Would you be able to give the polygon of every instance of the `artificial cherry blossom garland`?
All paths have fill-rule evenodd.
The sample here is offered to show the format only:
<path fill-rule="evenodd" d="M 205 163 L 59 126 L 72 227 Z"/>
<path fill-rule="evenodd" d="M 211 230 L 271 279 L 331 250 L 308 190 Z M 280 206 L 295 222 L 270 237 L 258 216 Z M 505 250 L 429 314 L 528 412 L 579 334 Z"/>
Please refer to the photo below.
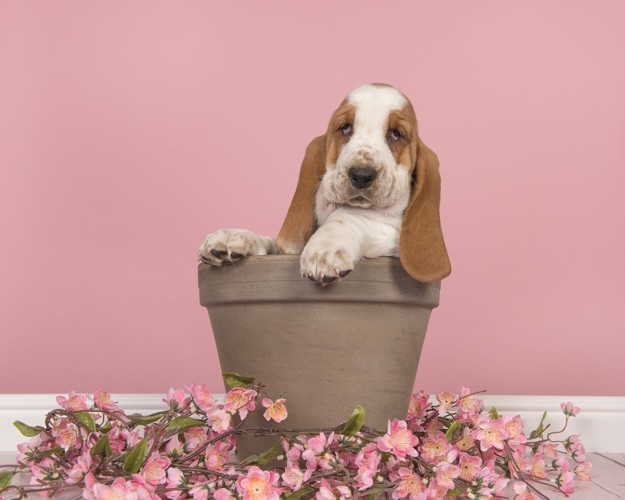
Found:
<path fill-rule="evenodd" d="M 580 411 L 571 403 L 561 404 L 566 419 L 562 431 L 546 433 L 545 415 L 538 428 L 526 436 L 520 417 L 500 416 L 495 408 L 485 413 L 483 402 L 463 387 L 457 395 L 445 392 L 437 395 L 435 405 L 424 392 L 413 394 L 406 420 L 390 420 L 385 431 L 364 426 L 365 412 L 359 405 L 345 423 L 333 429 L 302 430 L 246 429 L 246 417 L 261 403 L 266 421 L 282 422 L 287 416 L 286 398 L 269 399 L 262 385 L 237 374 L 223 374 L 231 389 L 219 403 L 204 385 L 193 385 L 186 390 L 170 390 L 164 400 L 168 409 L 151 415 L 126 415 L 105 391 L 86 395 L 74 394 L 56 399 L 61 408 L 48 413 L 43 427 L 32 427 L 18 421 L 14 425 L 31 440 L 18 446 L 17 465 L 0 466 L 0 499 L 22 497 L 30 493 L 49 495 L 70 488 L 82 488 L 82 497 L 88 500 L 183 499 L 288 499 L 383 498 L 385 493 L 395 499 L 423 500 L 441 498 L 512 498 L 519 500 L 546 498 L 536 487 L 549 486 L 569 496 L 574 478 L 588 481 L 591 464 L 585 461 L 585 449 L 575 434 L 559 442 L 551 437 L 565 430 L 569 419 Z M 276 435 L 276 445 L 263 454 L 238 461 L 235 452 L 236 435 Z M 11 485 L 17 473 L 31 473 L 30 485 Z M 232 421 L 237 413 L 241 423 Z"/>

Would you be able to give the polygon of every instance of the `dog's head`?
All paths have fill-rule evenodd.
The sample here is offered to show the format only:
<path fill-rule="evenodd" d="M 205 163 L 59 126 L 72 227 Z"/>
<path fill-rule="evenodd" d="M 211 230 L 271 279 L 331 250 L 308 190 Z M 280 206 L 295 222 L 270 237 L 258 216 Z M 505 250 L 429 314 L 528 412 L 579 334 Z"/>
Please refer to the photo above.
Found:
<path fill-rule="evenodd" d="M 350 206 L 377 211 L 391 215 L 404 214 L 400 236 L 400 259 L 405 270 L 414 278 L 423 282 L 440 280 L 450 273 L 451 268 L 441 230 L 439 213 L 440 195 L 440 180 L 437 156 L 419 139 L 415 114 L 409 100 L 394 87 L 380 84 L 367 84 L 352 91 L 332 115 L 326 134 L 313 140 L 307 149 L 293 201 L 278 237 L 278 247 L 285 253 L 299 253 L 317 227 L 317 222 L 339 206 Z"/>

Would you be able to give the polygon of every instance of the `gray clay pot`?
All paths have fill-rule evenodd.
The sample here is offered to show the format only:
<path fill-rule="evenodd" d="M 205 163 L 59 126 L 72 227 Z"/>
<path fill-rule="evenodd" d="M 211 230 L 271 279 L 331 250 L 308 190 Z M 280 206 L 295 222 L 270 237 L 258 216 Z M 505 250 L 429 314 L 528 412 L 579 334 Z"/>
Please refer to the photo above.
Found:
<path fill-rule="evenodd" d="M 439 302 L 440 283 L 421 284 L 404 272 L 398 259 L 388 257 L 364 260 L 343 280 L 325 287 L 301 278 L 299 274 L 299 255 L 273 255 L 247 258 L 242 262 L 217 268 L 201 264 L 199 268 L 200 303 L 208 309 L 222 371 L 254 376 L 274 400 L 284 393 L 289 417 L 280 424 L 264 420 L 261 405 L 251 416 L 244 427 L 303 429 L 332 427 L 347 419 L 357 404 L 364 406 L 367 426 L 385 429 L 389 418 L 405 418 L 431 311 Z M 263 439 L 242 437 L 238 439 L 239 457 L 264 451 L 277 441 L 276 437 Z"/>

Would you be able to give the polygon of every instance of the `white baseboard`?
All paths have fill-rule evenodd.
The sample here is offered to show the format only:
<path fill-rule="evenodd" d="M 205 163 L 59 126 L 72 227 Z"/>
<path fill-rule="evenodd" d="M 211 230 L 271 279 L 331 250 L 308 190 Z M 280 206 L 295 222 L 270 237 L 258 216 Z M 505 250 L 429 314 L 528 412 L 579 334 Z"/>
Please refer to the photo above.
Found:
<path fill-rule="evenodd" d="M 572 396 L 493 396 L 482 396 L 486 410 L 494 405 L 501 414 L 520 415 L 525 423 L 525 428 L 528 433 L 536 427 L 544 411 L 548 411 L 547 421 L 552 423 L 552 430 L 559 430 L 565 420 L 559 405 L 563 402 L 572 401 L 581 409 L 580 415 L 572 419 L 565 434 L 581 434 L 581 439 L 588 452 L 625 453 L 625 397 Z M 14 450 L 17 444 L 26 440 L 12 424 L 17 419 L 31 425 L 42 425 L 47 411 L 58 407 L 54 395 L 46 394 L 0 394 L 0 450 Z M 162 401 L 163 395 L 149 394 L 120 394 L 112 396 L 127 413 L 150 413 L 161 410 L 166 406 Z"/>

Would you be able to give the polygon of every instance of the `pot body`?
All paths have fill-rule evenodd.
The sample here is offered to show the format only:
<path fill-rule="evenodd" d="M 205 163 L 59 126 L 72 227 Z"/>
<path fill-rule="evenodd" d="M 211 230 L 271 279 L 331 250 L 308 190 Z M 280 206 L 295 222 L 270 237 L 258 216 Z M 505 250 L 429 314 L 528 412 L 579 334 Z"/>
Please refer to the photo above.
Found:
<path fill-rule="evenodd" d="M 303 429 L 335 426 L 348 418 L 357 404 L 364 406 L 367 426 L 386 429 L 387 420 L 406 416 L 431 310 L 439 304 L 440 283 L 421 284 L 404 272 L 398 259 L 387 257 L 360 261 L 345 279 L 325 287 L 301 278 L 299 272 L 299 255 L 273 255 L 247 258 L 235 264 L 217 268 L 201 264 L 199 268 L 200 302 L 209 312 L 222 372 L 236 372 L 254 377 L 265 386 L 270 398 L 276 400 L 282 393 L 287 401 L 288 419 L 280 424 L 264 421 L 262 406 L 250 416 L 244 427 Z M 275 443 L 276 438 L 249 438 L 242 436 L 237 439 L 240 457 L 260 453 Z"/>

